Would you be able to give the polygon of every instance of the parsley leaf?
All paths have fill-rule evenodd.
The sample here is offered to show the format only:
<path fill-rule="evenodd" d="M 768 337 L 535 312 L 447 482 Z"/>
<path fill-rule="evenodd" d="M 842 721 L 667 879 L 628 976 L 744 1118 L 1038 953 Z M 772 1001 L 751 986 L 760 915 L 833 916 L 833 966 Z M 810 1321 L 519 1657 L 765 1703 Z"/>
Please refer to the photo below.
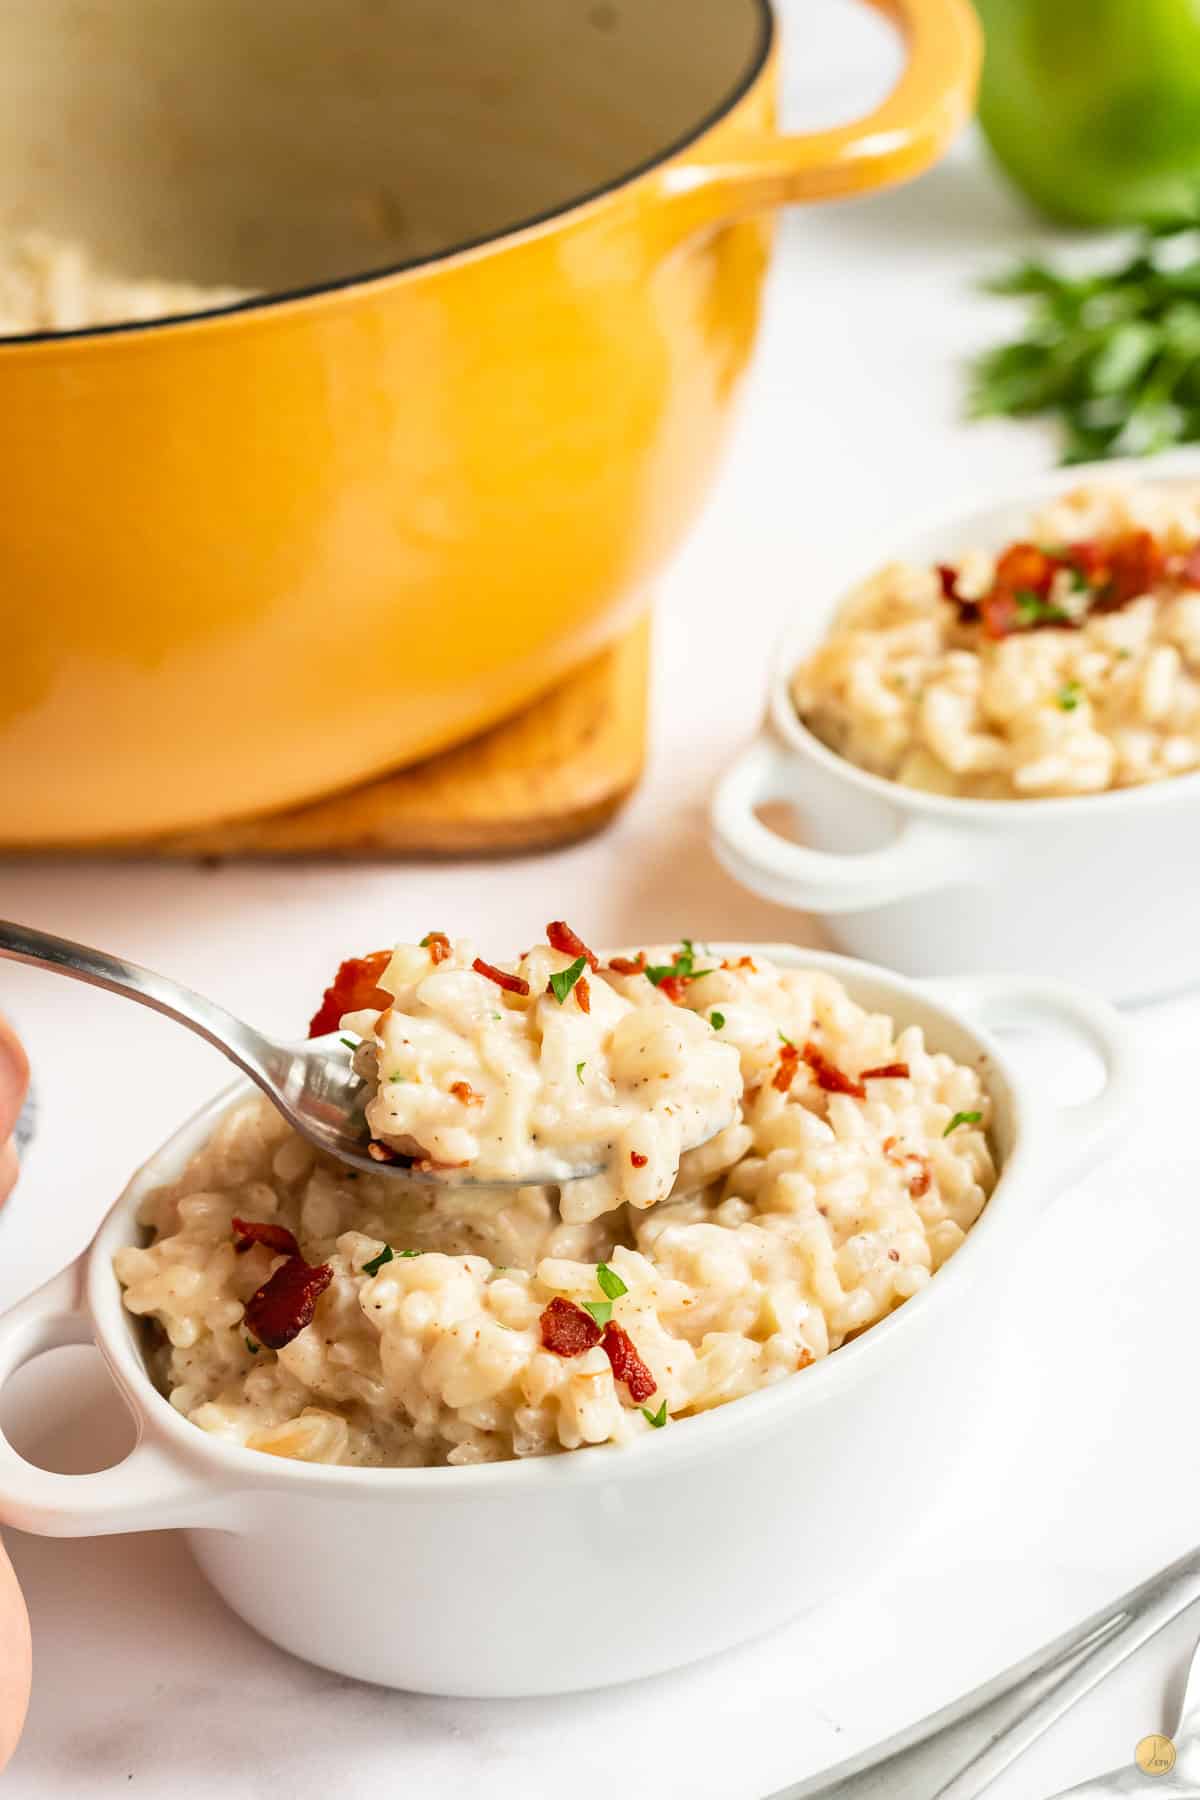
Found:
<path fill-rule="evenodd" d="M 714 1030 L 720 1031 L 725 1025 L 725 1015 L 719 1011 L 714 1010 L 710 1015 L 710 1022 Z"/>
<path fill-rule="evenodd" d="M 982 1121 L 982 1111 L 961 1111 L 954 1114 L 943 1133 L 943 1137 L 947 1137 L 960 1126 L 967 1125 L 976 1125 Z"/>
<path fill-rule="evenodd" d="M 565 969 L 551 973 L 549 979 L 550 988 L 559 1004 L 563 1005 L 575 984 L 587 966 L 587 958 L 581 955 Z"/>
<path fill-rule="evenodd" d="M 406 1249 L 399 1252 L 398 1255 L 401 1259 L 406 1259 L 420 1256 L 423 1252 L 416 1249 Z"/>
<path fill-rule="evenodd" d="M 1072 712 L 1078 707 L 1082 694 L 1080 683 L 1076 680 L 1072 679 L 1063 684 L 1056 697 L 1058 707 L 1065 712 Z"/>
<path fill-rule="evenodd" d="M 245 1338 L 246 1349 L 253 1355 L 258 1355 L 261 1346 L 255 1342 L 247 1335 Z"/>
<path fill-rule="evenodd" d="M 991 291 L 1015 297 L 1027 312 L 1022 334 L 976 358 L 971 371 L 969 410 L 972 416 L 1052 417 L 1060 424 L 1062 460 L 1068 463 L 1127 455 L 1143 455 L 1200 436 L 1200 238 L 1193 228 L 1145 232 L 1129 254 L 1085 274 L 1065 274 L 1043 263 L 1025 263 L 987 284 Z"/>
<path fill-rule="evenodd" d="M 581 1085 L 583 1082 L 583 1071 L 586 1066 L 586 1060 L 582 1060 L 576 1064 L 575 1069 L 577 1080 Z"/>
<path fill-rule="evenodd" d="M 419 941 L 419 947 L 428 947 L 434 937 L 443 938 L 447 935 L 443 933 L 430 931 Z"/>
<path fill-rule="evenodd" d="M 362 1272 L 367 1275 L 373 1277 L 378 1274 L 381 1268 L 394 1259 L 394 1253 L 390 1245 L 385 1244 L 384 1249 L 375 1257 L 362 1265 Z"/>
<path fill-rule="evenodd" d="M 677 952 L 672 963 L 668 965 L 650 965 L 643 971 L 655 986 L 660 986 L 667 978 L 684 979 L 692 979 L 713 971 L 706 969 L 696 969 L 695 964 L 696 949 L 692 939 L 682 939 L 680 948 Z"/>
<path fill-rule="evenodd" d="M 593 1318 L 597 1326 L 602 1327 L 608 1324 L 611 1319 L 613 1310 L 612 1302 L 607 1300 L 600 1302 L 584 1302 L 584 1308 Z"/>
<path fill-rule="evenodd" d="M 782 1043 L 788 1047 L 795 1048 L 794 1042 L 780 1029 L 778 1029 L 778 1035 Z"/>
<path fill-rule="evenodd" d="M 345 1036 L 341 1036 L 339 1041 L 353 1053 L 359 1046 L 358 1041 Z"/>
<path fill-rule="evenodd" d="M 1018 589 L 1014 595 L 1021 625 L 1030 626 L 1040 623 L 1068 623 L 1068 617 L 1061 609 L 1045 600 L 1031 589 Z"/>
<path fill-rule="evenodd" d="M 660 1429 L 664 1427 L 667 1421 L 667 1403 L 664 1397 L 657 1411 L 653 1413 L 646 1407 L 641 1408 L 643 1415 L 654 1429 Z"/>
<path fill-rule="evenodd" d="M 628 1293 L 627 1286 L 620 1277 L 603 1262 L 597 1265 L 596 1273 L 598 1285 L 608 1299 L 614 1300 Z"/>

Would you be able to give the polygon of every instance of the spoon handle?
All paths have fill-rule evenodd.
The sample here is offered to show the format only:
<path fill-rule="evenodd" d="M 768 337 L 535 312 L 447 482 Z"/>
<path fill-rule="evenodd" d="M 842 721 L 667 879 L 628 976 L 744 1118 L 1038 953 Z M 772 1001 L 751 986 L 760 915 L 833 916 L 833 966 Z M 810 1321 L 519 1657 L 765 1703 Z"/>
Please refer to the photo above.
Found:
<path fill-rule="evenodd" d="M 282 1049 L 208 999 L 166 977 L 117 956 L 16 922 L 0 920 L 0 957 L 55 972 L 128 998 L 163 1014 L 201 1036 L 259 1084 L 277 1082 Z"/>
<path fill-rule="evenodd" d="M 1200 1597 L 1200 1552 L 1193 1551 L 999 1676 L 885 1742 L 824 1773 L 773 1794 L 771 1800 L 975 1800 L 1008 1765 L 1110 1671 Z"/>

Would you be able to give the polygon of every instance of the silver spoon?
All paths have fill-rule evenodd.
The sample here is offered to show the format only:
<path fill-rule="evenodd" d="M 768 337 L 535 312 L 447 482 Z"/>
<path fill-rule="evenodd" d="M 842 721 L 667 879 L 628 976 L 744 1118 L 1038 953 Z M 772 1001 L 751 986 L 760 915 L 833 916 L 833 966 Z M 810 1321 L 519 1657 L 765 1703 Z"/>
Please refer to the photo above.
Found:
<path fill-rule="evenodd" d="M 212 1002 L 164 976 L 111 954 L 10 921 L 0 921 L 0 957 L 47 969 L 118 994 L 160 1012 L 204 1038 L 253 1081 L 297 1132 L 337 1160 L 372 1174 L 385 1173 L 434 1185 L 497 1188 L 561 1184 L 602 1174 L 602 1164 L 580 1167 L 556 1162 L 552 1170 L 532 1168 L 518 1176 L 484 1177 L 457 1170 L 425 1171 L 401 1161 L 378 1161 L 369 1154 L 370 1134 L 364 1119 L 365 1084 L 345 1059 L 335 1053 L 330 1037 L 315 1039 L 300 1049 L 271 1039 Z"/>

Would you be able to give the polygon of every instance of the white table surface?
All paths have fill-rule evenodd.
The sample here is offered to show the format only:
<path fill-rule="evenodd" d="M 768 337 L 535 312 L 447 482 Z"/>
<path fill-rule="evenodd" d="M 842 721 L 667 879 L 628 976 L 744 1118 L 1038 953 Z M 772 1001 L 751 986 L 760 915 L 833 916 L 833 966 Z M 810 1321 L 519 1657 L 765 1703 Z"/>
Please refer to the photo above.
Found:
<path fill-rule="evenodd" d="M 885 1579 L 771 1637 L 692 1669 L 625 1688 L 548 1702 L 449 1702 L 370 1689 L 312 1669 L 264 1644 L 211 1594 L 171 1533 L 71 1542 L 7 1537 L 31 1610 L 36 1647 L 33 1707 L 4 1792 L 40 1800 L 144 1794 L 163 1800 L 477 1795 L 495 1800 L 618 1792 L 627 1800 L 753 1800 L 907 1723 L 1014 1660 L 1193 1543 L 1200 1483 L 1193 1418 L 1200 1230 L 1194 1120 L 1200 1001 L 1182 997 L 1136 1016 L 1150 1072 L 1144 1111 L 1121 1158 L 1056 1203 L 1011 1279 L 1007 1329 L 968 1417 L 947 1419 L 957 1465 L 918 1542 L 900 1543 Z M 32 865 L 0 869 L 1 911 L 158 965 L 281 1033 L 298 1030 L 339 955 L 446 925 L 502 952 L 564 915 L 595 942 L 674 936 L 817 939 L 807 922 L 743 895 L 714 865 L 705 844 L 704 801 L 713 776 L 756 725 L 768 648 L 783 619 L 819 582 L 822 557 L 843 538 L 1021 477 L 1051 460 L 1050 441 L 1035 428 L 961 423 L 961 361 L 1006 315 L 971 289 L 979 274 L 1037 241 L 1037 231 L 967 139 L 941 168 L 904 192 L 784 219 L 761 347 L 731 455 L 708 512 L 659 590 L 655 739 L 645 785 L 619 822 L 597 840 L 547 857 L 483 866 L 224 868 Z M 4 969 L 0 997 L 28 1040 L 41 1098 L 41 1128 L 19 1189 L 0 1222 L 0 1304 L 15 1300 L 80 1249 L 131 1167 L 226 1073 L 211 1051 L 150 1015 L 27 970 Z M 1148 1647 L 993 1787 L 994 1800 L 1036 1800 L 1100 1768 L 1129 1761 L 1137 1738 L 1168 1725 L 1190 1636 L 1185 1622 Z M 813 123 L 853 112 L 885 87 L 893 58 L 886 32 L 844 0 L 792 0 L 790 116 Z M 113 1413 L 89 1351 L 23 1376 L 45 1430 L 71 1448 L 82 1403 L 102 1437 Z M 620 1570 L 598 1602 L 619 1614 Z"/>

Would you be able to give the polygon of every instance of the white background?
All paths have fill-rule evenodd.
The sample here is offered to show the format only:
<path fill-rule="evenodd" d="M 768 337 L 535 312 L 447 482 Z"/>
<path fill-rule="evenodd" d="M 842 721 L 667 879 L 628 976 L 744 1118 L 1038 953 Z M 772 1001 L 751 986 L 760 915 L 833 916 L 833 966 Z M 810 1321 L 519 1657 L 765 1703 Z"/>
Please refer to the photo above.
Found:
<path fill-rule="evenodd" d="M 1143 1112 L 1119 1161 L 1057 1201 L 1011 1277 L 1005 1330 L 968 1416 L 945 1419 L 955 1472 L 882 1581 L 764 1641 L 678 1674 L 586 1697 L 523 1703 L 440 1701 L 367 1688 L 309 1668 L 261 1642 L 215 1599 L 172 1534 L 73 1542 L 7 1538 L 34 1618 L 36 1674 L 30 1721 L 4 1790 L 34 1800 L 145 1794 L 158 1800 L 491 1795 L 753 1800 L 903 1725 L 1008 1664 L 1193 1544 L 1200 1479 L 1193 1422 L 1200 1231 L 1194 1122 L 1200 1003 L 1183 997 L 1137 1015 L 1149 1075 Z M 339 956 L 444 925 L 501 954 L 562 915 L 597 943 L 670 936 L 819 939 L 806 921 L 747 897 L 716 869 L 705 846 L 704 805 L 711 779 L 756 726 L 770 642 L 789 613 L 820 595 L 822 558 L 857 535 L 1021 478 L 1052 460 L 1051 440 L 1034 427 L 962 424 L 962 358 L 1008 324 L 1008 312 L 972 288 L 981 274 L 1039 242 L 1038 231 L 967 138 L 940 168 L 904 192 L 784 218 L 761 346 L 732 453 L 706 516 L 659 590 L 654 748 L 644 787 L 615 828 L 585 846 L 503 865 L 217 869 L 30 865 L 0 869 L 0 911 L 158 965 L 279 1033 L 296 1033 Z M 28 1039 L 41 1097 L 41 1134 L 0 1228 L 0 1304 L 13 1301 L 78 1251 L 133 1165 L 225 1075 L 213 1053 L 152 1016 L 49 977 L 7 968 L 0 993 Z M 993 1787 L 994 1800 L 1037 1800 L 1101 1767 L 1129 1762 L 1138 1737 L 1171 1724 L 1190 1636 L 1184 1623 L 1141 1654 Z M 861 109 L 886 88 L 895 53 L 885 28 L 847 0 L 788 0 L 788 122 L 821 124 Z M 110 1413 L 100 1382 L 76 1363 L 41 1402 L 44 1427 L 89 1401 L 102 1436 Z M 621 1630 L 620 1569 L 579 1628 Z"/>

